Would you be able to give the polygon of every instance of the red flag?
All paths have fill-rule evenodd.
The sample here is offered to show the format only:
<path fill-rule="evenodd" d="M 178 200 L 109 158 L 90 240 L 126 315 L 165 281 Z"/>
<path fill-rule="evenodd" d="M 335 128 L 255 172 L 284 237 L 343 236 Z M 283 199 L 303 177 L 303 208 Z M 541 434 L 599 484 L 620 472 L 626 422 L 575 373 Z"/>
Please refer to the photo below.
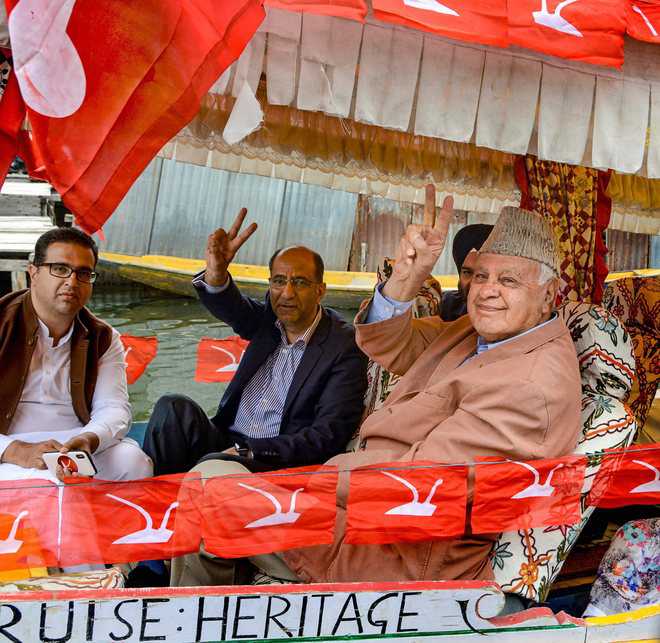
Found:
<path fill-rule="evenodd" d="M 18 151 L 18 136 L 20 128 L 25 116 L 25 106 L 21 97 L 16 77 L 11 66 L 11 61 L 8 50 L 0 48 L 0 73 L 8 73 L 7 83 L 3 92 L 0 92 L 0 187 L 4 181 L 10 165 Z"/>
<path fill-rule="evenodd" d="M 8 570 L 53 566 L 57 566 L 58 502 L 58 487 L 48 480 L 0 481 L 0 570 Z"/>
<path fill-rule="evenodd" d="M 203 537 L 206 550 L 221 557 L 232 558 L 282 551 L 293 548 L 332 543 L 336 512 L 336 496 L 337 472 L 335 467 L 305 467 L 256 475 L 248 474 L 232 475 L 210 479 L 204 487 Z"/>
<path fill-rule="evenodd" d="M 50 179 L 83 228 L 92 233 L 103 225 L 133 182 L 159 149 L 194 117 L 207 90 L 242 51 L 265 15 L 259 0 L 105 0 L 101 2 L 64 2 L 60 0 L 8 1 L 10 34 L 15 67 L 36 143 Z"/>
<path fill-rule="evenodd" d="M 467 497 L 467 466 L 441 466 L 437 464 L 417 462 L 410 464 L 416 468 L 406 469 L 401 461 L 352 470 L 350 477 L 347 523 L 345 542 L 353 544 L 383 544 L 397 542 L 417 542 L 459 536 L 464 534 Z"/>
<path fill-rule="evenodd" d="M 509 40 L 512 44 L 560 57 L 600 65 L 621 67 L 624 59 L 624 35 L 626 28 L 626 5 L 619 0 L 518 0 L 508 3 Z"/>
<path fill-rule="evenodd" d="M 470 41 L 504 47 L 508 46 L 507 33 L 507 4 L 505 0 L 373 0 L 374 16 L 384 21 L 396 23 L 465 41 Z"/>
<path fill-rule="evenodd" d="M 660 43 L 660 0 L 628 0 L 627 15 L 627 33 L 633 38 L 644 41 L 656 43 Z"/>
<path fill-rule="evenodd" d="M 476 468 L 471 523 L 473 532 L 477 534 L 490 533 L 544 526 L 558 526 L 578 523 L 581 518 L 580 495 L 584 481 L 585 457 L 569 455 L 561 458 L 523 462 L 511 462 L 492 464 L 477 464 Z"/>
<path fill-rule="evenodd" d="M 60 565 L 72 565 L 82 563 L 115 563 L 151 559 L 164 559 L 198 551 L 201 538 L 201 516 L 198 505 L 202 490 L 199 475 L 179 474 L 128 482 L 107 482 L 96 480 L 86 480 L 77 484 L 67 484 L 64 489 L 62 541 Z"/>
<path fill-rule="evenodd" d="M 622 452 L 616 449 L 606 450 L 603 455 L 603 461 L 594 481 L 588 500 L 589 505 L 607 508 L 612 508 L 630 505 L 653 504 L 660 504 L 660 445 L 656 444 L 648 447 L 631 447 Z"/>
<path fill-rule="evenodd" d="M 153 360 L 157 353 L 158 345 L 158 341 L 156 337 L 139 337 L 128 335 L 121 335 L 121 340 L 125 350 L 125 358 L 127 366 L 126 371 L 128 384 L 132 384 L 139 379 L 146 369 L 149 363 Z"/>
<path fill-rule="evenodd" d="M 298 11 L 317 14 L 341 17 L 361 21 L 363 21 L 367 11 L 367 6 L 365 0 L 332 0 L 331 2 L 319 0 L 265 0 L 267 6 L 290 11 Z"/>
<path fill-rule="evenodd" d="M 224 339 L 216 339 L 205 337 L 200 340 L 198 347 L 195 381 L 200 382 L 230 382 L 238 368 L 241 359 L 249 343 L 237 336 L 231 336 Z"/>

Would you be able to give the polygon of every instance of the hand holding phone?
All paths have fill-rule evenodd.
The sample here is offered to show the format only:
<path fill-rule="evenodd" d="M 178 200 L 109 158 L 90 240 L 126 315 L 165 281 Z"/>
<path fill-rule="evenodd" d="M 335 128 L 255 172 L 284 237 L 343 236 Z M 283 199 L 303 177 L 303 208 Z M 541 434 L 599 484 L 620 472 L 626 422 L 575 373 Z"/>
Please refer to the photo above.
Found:
<path fill-rule="evenodd" d="M 57 451 L 44 453 L 42 457 L 49 471 L 53 476 L 57 477 L 57 469 L 59 465 L 64 471 L 65 476 L 79 476 L 92 477 L 96 475 L 97 469 L 91 456 L 87 451 L 79 450 L 73 450 L 65 453 Z"/>

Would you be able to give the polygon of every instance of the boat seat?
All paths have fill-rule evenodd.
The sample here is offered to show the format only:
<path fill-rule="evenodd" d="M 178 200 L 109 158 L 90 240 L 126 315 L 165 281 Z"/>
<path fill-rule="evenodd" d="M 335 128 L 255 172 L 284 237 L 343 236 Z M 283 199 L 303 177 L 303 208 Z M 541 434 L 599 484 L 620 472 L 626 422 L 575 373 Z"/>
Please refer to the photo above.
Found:
<path fill-rule="evenodd" d="M 557 309 L 567 324 L 576 347 L 582 380 L 582 435 L 575 450 L 577 454 L 596 454 L 605 449 L 630 445 L 635 438 L 636 426 L 634 413 L 623 403 L 632 387 L 635 366 L 629 334 L 616 316 L 602 307 L 578 302 L 566 302 Z M 545 600 L 552 584 L 593 510 L 586 505 L 586 497 L 600 465 L 600 458 L 596 455 L 588 458 L 584 487 L 582 491 L 582 519 L 578 524 L 566 527 L 552 527 L 506 532 L 500 535 L 491 552 L 491 563 L 496 581 L 504 591 L 517 594 L 525 599 L 541 602 Z M 365 415 L 381 407 L 399 378 L 372 362 L 368 368 L 369 383 L 365 399 Z M 413 314 L 417 317 L 439 314 L 442 291 L 437 281 L 431 278 L 425 282 L 414 303 Z M 392 262 L 387 259 L 379 272 L 379 280 L 386 279 L 391 274 Z M 356 449 L 360 438 L 355 438 L 350 446 Z"/>

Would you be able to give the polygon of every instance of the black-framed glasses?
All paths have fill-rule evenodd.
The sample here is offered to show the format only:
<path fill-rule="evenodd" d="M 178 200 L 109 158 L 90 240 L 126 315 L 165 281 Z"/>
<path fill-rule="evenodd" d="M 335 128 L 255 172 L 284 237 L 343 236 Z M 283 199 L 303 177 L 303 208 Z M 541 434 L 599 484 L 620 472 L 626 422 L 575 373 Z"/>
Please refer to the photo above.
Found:
<path fill-rule="evenodd" d="M 288 278 L 282 275 L 276 275 L 269 278 L 270 287 L 274 290 L 281 290 L 286 289 L 287 283 L 291 283 L 293 289 L 297 291 L 301 290 L 309 289 L 312 285 L 320 283 L 318 282 L 313 282 L 303 277 L 296 277 Z"/>
<path fill-rule="evenodd" d="M 85 268 L 81 268 L 75 269 L 68 265 L 69 264 L 54 262 L 46 262 L 36 265 L 41 266 L 48 266 L 50 275 L 60 278 L 65 279 L 69 277 L 74 273 L 79 281 L 92 284 L 96 281 L 98 274 L 96 271 Z"/>

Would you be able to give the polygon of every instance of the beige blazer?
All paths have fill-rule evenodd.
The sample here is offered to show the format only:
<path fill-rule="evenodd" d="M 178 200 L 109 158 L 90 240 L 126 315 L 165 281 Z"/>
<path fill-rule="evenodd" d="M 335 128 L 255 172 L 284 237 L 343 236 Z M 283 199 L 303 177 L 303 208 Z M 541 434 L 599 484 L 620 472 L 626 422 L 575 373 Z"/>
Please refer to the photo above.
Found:
<path fill-rule="evenodd" d="M 438 318 L 413 319 L 410 312 L 375 324 L 356 324 L 356 340 L 361 349 L 386 369 L 403 376 L 383 407 L 366 419 L 359 432 L 364 450 L 335 457 L 329 462 L 347 470 L 368 463 L 421 460 L 456 463 L 473 461 L 476 456 L 496 456 L 523 460 L 555 457 L 573 452 L 580 434 L 580 376 L 574 344 L 561 317 L 465 362 L 476 353 L 477 336 L 467 315 L 447 324 Z M 344 512 L 348 476 L 339 481 L 337 538 L 333 546 L 305 548 L 284 553 L 285 561 L 303 579 L 308 582 L 341 581 L 492 579 L 488 556 L 495 536 L 469 536 L 469 515 L 466 524 L 466 536 L 460 540 L 377 546 L 355 546 L 343 544 Z"/>

